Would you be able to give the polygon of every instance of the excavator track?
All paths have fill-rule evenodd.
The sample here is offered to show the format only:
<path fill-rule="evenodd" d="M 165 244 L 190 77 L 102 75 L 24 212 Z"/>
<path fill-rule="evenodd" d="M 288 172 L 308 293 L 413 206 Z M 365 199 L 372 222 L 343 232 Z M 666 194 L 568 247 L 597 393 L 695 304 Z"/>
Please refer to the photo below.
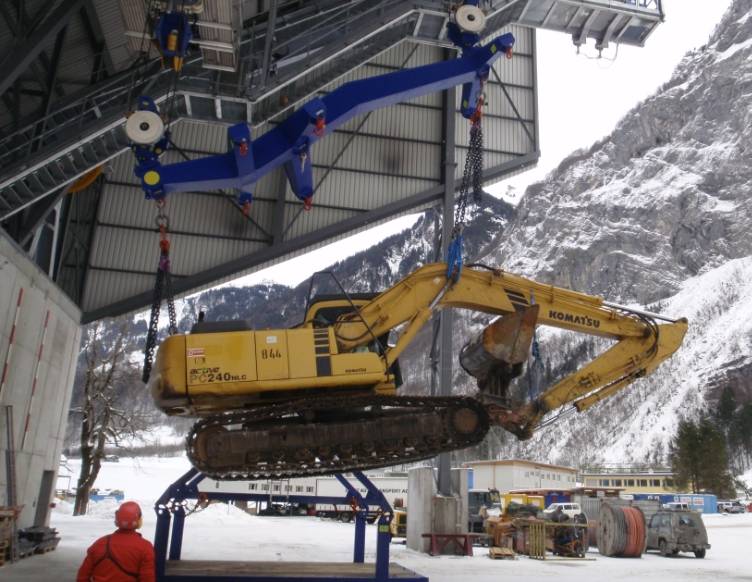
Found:
<path fill-rule="evenodd" d="M 251 410 L 210 416 L 196 423 L 187 437 L 187 453 L 192 465 L 209 477 L 218 480 L 240 480 L 303 477 L 377 468 L 431 458 L 440 453 L 465 448 L 481 442 L 489 430 L 489 417 L 482 403 L 472 398 L 460 397 L 364 396 L 330 397 L 326 396 L 299 399 L 256 407 Z"/>

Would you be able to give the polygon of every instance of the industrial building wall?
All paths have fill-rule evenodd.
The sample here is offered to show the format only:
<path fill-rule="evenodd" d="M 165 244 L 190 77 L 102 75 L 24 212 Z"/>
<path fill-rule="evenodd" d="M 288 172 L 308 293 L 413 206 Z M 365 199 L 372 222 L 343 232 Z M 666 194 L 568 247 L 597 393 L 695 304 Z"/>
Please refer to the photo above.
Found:
<path fill-rule="evenodd" d="M 16 503 L 23 506 L 18 527 L 48 524 L 49 506 L 54 489 L 65 430 L 80 342 L 80 310 L 0 231 L 0 370 L 4 370 L 0 384 L 0 505 L 8 505 L 8 474 L 6 467 L 8 444 L 7 412 L 11 406 L 15 461 Z"/>
<path fill-rule="evenodd" d="M 512 461 L 503 461 L 494 463 L 484 462 L 466 464 L 473 470 L 472 489 L 484 489 L 495 488 L 502 492 L 541 488 L 564 489 L 573 488 L 576 484 L 576 470 L 569 470 L 544 464 L 536 464 L 528 462 Z"/>

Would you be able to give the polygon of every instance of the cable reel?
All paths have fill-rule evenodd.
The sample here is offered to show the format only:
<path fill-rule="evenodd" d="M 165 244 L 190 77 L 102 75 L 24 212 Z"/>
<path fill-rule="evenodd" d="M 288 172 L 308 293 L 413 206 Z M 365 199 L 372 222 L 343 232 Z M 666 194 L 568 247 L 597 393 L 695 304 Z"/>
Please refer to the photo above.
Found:
<path fill-rule="evenodd" d="M 152 145 L 159 141 L 163 137 L 165 129 L 165 125 L 160 116 L 156 112 L 147 110 L 140 110 L 132 113 L 129 117 L 125 125 L 125 131 L 128 138 L 132 143 L 145 146 Z"/>
<path fill-rule="evenodd" d="M 464 4 L 456 9 L 454 13 L 454 21 L 462 32 L 477 34 L 484 30 L 486 23 L 486 16 L 482 9 L 477 6 L 469 4 Z"/>

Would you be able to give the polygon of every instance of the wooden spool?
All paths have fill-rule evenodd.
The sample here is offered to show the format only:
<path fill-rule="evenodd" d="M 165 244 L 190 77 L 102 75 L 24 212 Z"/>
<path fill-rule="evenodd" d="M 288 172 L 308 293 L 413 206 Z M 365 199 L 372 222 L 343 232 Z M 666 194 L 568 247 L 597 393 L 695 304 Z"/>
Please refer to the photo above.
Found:
<path fill-rule="evenodd" d="M 630 557 L 641 557 L 645 550 L 647 540 L 644 514 L 638 507 L 620 507 L 604 503 L 599 513 L 597 543 L 600 554 L 607 556 Z"/>

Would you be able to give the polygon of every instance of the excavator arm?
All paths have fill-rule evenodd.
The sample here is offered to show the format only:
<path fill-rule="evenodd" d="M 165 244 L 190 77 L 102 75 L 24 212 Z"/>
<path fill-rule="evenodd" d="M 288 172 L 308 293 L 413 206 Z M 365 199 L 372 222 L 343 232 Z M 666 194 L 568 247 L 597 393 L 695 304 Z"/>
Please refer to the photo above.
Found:
<path fill-rule="evenodd" d="M 336 323 L 334 332 L 339 350 L 349 351 L 371 342 L 392 330 L 400 330 L 399 338 L 392 347 L 383 347 L 387 365 L 393 364 L 425 323 L 440 309 L 451 307 L 487 313 L 501 316 L 464 347 L 460 355 L 460 361 L 467 372 L 476 377 L 491 420 L 522 439 L 528 438 L 548 412 L 571 403 L 579 412 L 618 392 L 640 377 L 648 375 L 679 348 L 687 329 L 687 319 L 671 320 L 659 315 L 636 311 L 605 302 L 602 298 L 535 282 L 503 271 L 480 267 L 466 268 L 457 282 L 446 279 L 446 264 L 428 265 L 416 271 L 353 313 L 342 317 Z M 615 344 L 588 364 L 555 383 L 534 400 L 516 408 L 509 407 L 507 390 L 512 379 L 520 374 L 527 359 L 536 324 L 617 340 Z"/>

